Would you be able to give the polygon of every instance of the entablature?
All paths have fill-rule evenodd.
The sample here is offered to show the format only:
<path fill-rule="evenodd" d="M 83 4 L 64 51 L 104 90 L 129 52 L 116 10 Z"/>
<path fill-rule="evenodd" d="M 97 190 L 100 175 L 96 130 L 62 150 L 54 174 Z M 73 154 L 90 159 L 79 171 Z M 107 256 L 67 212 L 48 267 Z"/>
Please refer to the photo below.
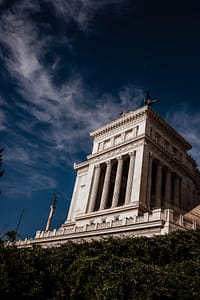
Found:
<path fill-rule="evenodd" d="M 75 170 L 79 170 L 79 172 L 82 171 L 83 172 L 87 171 L 89 166 L 89 162 L 87 161 L 83 161 L 85 162 L 77 163 L 75 162 L 74 164 L 74 168 Z"/>
<path fill-rule="evenodd" d="M 195 172 L 196 174 L 196 170 L 194 167 L 192 171 L 187 165 L 188 164 L 184 164 L 183 161 L 178 160 L 172 153 L 170 153 L 162 148 L 161 145 L 158 144 L 147 136 L 146 137 L 145 142 L 149 147 L 150 152 L 152 152 L 154 157 L 158 159 L 158 160 L 161 159 L 170 167 L 175 169 L 185 176 L 191 178 L 195 183 L 196 181 L 196 177 Z"/>
<path fill-rule="evenodd" d="M 192 148 L 191 144 L 186 141 L 176 130 L 172 127 L 163 119 L 155 112 L 150 108 L 147 111 L 147 119 L 148 117 L 151 121 L 153 119 L 160 125 L 171 135 L 180 143 L 185 151 L 187 151 L 191 149 Z"/>
<path fill-rule="evenodd" d="M 87 158 L 90 163 L 95 162 L 103 161 L 107 159 L 114 158 L 118 155 L 125 154 L 133 151 L 144 144 L 144 140 L 145 134 L 141 135 L 136 138 L 126 141 L 125 142 L 121 144 L 108 149 L 103 151 L 99 153 L 95 153 L 87 156 Z"/>

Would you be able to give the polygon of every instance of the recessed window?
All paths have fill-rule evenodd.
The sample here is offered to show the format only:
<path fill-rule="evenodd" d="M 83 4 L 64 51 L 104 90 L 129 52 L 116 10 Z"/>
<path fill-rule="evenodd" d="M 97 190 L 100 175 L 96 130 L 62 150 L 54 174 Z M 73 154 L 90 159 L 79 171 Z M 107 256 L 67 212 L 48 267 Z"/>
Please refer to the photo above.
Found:
<path fill-rule="evenodd" d="M 134 131 L 131 130 L 127 131 L 125 136 L 126 140 L 131 139 L 133 136 L 133 132 Z"/>
<path fill-rule="evenodd" d="M 150 136 L 152 139 L 153 135 L 153 128 L 151 126 L 150 131 Z"/>
<path fill-rule="evenodd" d="M 139 126 L 136 126 L 135 129 L 135 136 L 137 136 L 139 131 Z"/>
<path fill-rule="evenodd" d="M 157 144 L 160 144 L 161 137 L 159 133 L 157 131 L 155 135 L 155 140 Z"/>
<path fill-rule="evenodd" d="M 119 144 L 121 141 L 121 135 L 119 135 L 115 137 L 114 142 L 115 145 Z"/>
<path fill-rule="evenodd" d="M 104 149 L 106 149 L 110 147 L 110 140 L 106 140 L 104 143 Z"/>
<path fill-rule="evenodd" d="M 173 146 L 172 150 L 174 157 L 178 158 L 177 157 L 178 150 L 174 147 Z"/>
<path fill-rule="evenodd" d="M 164 149 L 167 151 L 169 151 L 169 142 L 166 140 L 164 140 Z"/>

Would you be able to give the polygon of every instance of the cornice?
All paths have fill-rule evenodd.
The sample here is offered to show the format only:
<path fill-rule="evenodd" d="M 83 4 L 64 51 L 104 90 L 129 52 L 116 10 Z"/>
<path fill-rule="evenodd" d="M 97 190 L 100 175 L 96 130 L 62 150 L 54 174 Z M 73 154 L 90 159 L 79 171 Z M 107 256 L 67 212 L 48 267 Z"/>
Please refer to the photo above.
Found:
<path fill-rule="evenodd" d="M 105 125 L 90 133 L 90 136 L 95 138 L 102 135 L 114 130 L 119 129 L 117 128 L 122 128 L 122 126 L 127 125 L 133 121 L 138 119 L 138 120 L 145 115 L 145 114 L 149 107 L 145 106 L 141 108 L 134 111 L 132 111 L 128 113 L 124 116 Z"/>
<path fill-rule="evenodd" d="M 187 149 L 185 150 L 190 150 L 192 148 L 191 144 L 184 139 L 177 131 L 162 118 L 154 111 L 149 107 L 147 111 L 147 117 L 153 118 L 154 119 L 168 131 Z"/>
<path fill-rule="evenodd" d="M 85 169 L 89 166 L 89 162 L 87 161 L 83 161 L 85 162 L 78 163 L 74 162 L 74 168 L 75 170 L 78 169 L 84 168 Z"/>
<path fill-rule="evenodd" d="M 130 124 L 134 121 L 140 120 L 143 117 L 152 118 L 155 120 L 162 126 L 183 145 L 186 150 L 190 150 L 192 148 L 191 144 L 184 139 L 174 128 L 170 125 L 160 116 L 153 110 L 148 106 L 144 106 L 144 107 L 137 109 L 137 110 L 126 113 L 126 115 L 105 125 L 90 133 L 90 136 L 95 138 L 99 137 L 103 135 L 107 135 L 110 132 L 116 131 L 118 129 L 122 129 Z"/>

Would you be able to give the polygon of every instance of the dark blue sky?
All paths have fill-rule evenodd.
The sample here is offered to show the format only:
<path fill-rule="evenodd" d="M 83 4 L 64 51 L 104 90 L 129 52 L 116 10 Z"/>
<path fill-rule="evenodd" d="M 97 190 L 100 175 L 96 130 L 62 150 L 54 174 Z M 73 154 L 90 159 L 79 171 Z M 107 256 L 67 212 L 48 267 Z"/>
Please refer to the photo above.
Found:
<path fill-rule="evenodd" d="M 65 221 L 75 178 L 73 163 L 83 161 L 91 151 L 92 144 L 88 133 L 119 116 L 121 109 L 133 110 L 143 104 L 145 91 L 150 89 L 152 97 L 159 99 L 154 109 L 183 135 L 193 146 L 192 155 L 200 165 L 199 119 L 200 113 L 199 88 L 200 56 L 200 6 L 199 1 L 100 0 L 56 0 L 12 1 L 0 0 L 0 143 L 4 148 L 4 166 L 5 174 L 0 180 L 0 187 L 2 191 L 0 198 L 0 235 L 9 230 L 15 230 L 22 208 L 24 213 L 19 230 L 20 238 L 34 236 L 36 230 L 44 229 L 54 193 L 59 195 L 52 228 L 57 228 Z"/>

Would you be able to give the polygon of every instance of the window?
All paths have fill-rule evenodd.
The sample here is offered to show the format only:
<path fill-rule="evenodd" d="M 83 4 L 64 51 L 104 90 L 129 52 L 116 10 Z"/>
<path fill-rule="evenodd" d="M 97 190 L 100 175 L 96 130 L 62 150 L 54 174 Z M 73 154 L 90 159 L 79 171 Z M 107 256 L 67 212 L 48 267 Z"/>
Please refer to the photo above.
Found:
<path fill-rule="evenodd" d="M 114 140 L 114 144 L 116 145 L 120 143 L 121 141 L 121 135 L 117 135 Z"/>
<path fill-rule="evenodd" d="M 160 144 L 161 137 L 159 133 L 157 131 L 155 135 L 155 140 L 157 144 Z"/>
<path fill-rule="evenodd" d="M 169 151 L 169 142 L 166 140 L 164 140 L 164 149 L 167 151 Z"/>
<path fill-rule="evenodd" d="M 152 139 L 153 135 L 153 130 L 151 126 L 150 131 L 150 136 Z"/>
<path fill-rule="evenodd" d="M 178 151 L 174 146 L 172 149 L 172 153 L 175 158 L 177 158 L 177 155 Z"/>
<path fill-rule="evenodd" d="M 139 131 L 139 126 L 136 126 L 135 131 L 135 136 L 137 136 Z"/>
<path fill-rule="evenodd" d="M 106 140 L 104 143 L 104 149 L 106 149 L 110 147 L 110 140 Z"/>
<path fill-rule="evenodd" d="M 128 130 L 130 131 L 127 131 L 125 137 L 126 135 L 126 140 L 131 139 L 133 135 L 133 134 L 132 130 Z"/>

